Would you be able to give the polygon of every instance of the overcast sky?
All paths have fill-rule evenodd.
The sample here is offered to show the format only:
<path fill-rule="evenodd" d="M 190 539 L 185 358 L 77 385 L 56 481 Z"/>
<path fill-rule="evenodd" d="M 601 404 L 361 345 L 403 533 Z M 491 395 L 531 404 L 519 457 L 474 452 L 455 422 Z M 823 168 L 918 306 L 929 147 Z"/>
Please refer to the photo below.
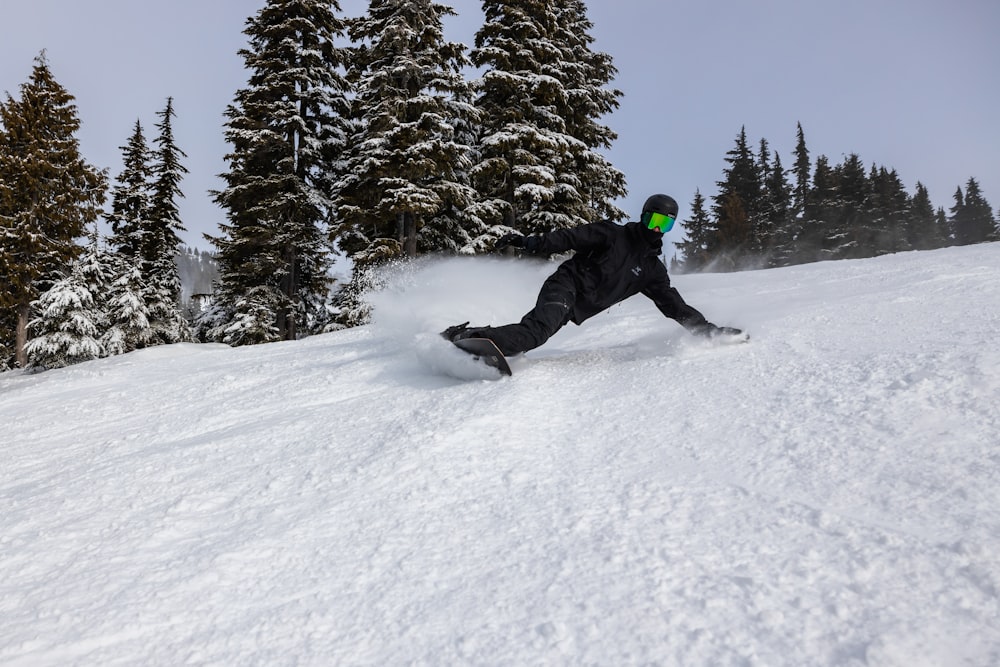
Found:
<path fill-rule="evenodd" d="M 764 137 L 791 167 L 797 121 L 802 123 L 812 160 L 825 153 L 833 164 L 856 152 L 864 162 L 896 169 L 911 195 L 918 180 L 928 186 L 934 206 L 952 207 L 954 189 L 975 176 L 995 212 L 1000 201 L 1000 1 L 989 0 L 587 0 L 598 49 L 612 54 L 620 75 L 613 85 L 624 92 L 620 109 L 605 121 L 620 135 L 608 157 L 628 180 L 629 194 L 619 205 L 634 218 L 646 196 L 657 191 L 674 195 L 681 204 L 681 223 L 697 187 L 710 198 L 742 125 L 755 146 Z M 152 141 L 155 121 L 168 96 L 174 97 L 176 143 L 188 154 L 181 206 L 188 244 L 207 249 L 202 232 L 215 233 L 224 216 L 206 191 L 222 186 L 218 174 L 224 171 L 223 111 L 248 78 L 236 51 L 245 46 L 244 21 L 262 7 L 265 0 L 10 0 L 3 9 L 0 27 L 0 89 L 17 97 L 38 53 L 45 48 L 53 76 L 76 97 L 82 127 L 79 135 L 85 158 L 116 177 L 121 169 L 121 150 L 138 118 Z M 443 0 L 460 14 L 446 23 L 446 38 L 470 44 L 483 18 L 479 0 Z M 366 0 L 341 0 L 346 16 L 360 15 L 367 6 Z M 681 238 L 680 226 L 670 236 Z"/>

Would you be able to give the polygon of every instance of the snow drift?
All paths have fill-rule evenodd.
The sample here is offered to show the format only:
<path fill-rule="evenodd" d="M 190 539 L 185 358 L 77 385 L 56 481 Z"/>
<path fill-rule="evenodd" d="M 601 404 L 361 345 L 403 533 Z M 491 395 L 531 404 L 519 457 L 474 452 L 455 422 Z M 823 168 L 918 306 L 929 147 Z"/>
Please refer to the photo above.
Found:
<path fill-rule="evenodd" d="M 1000 330 L 1000 244 L 735 274 L 674 276 L 677 289 L 712 321 L 750 329 L 751 344 L 719 348 L 697 343 L 640 296 L 556 335 L 546 346 L 513 360 L 513 379 L 462 382 L 437 371 L 432 363 L 457 353 L 432 333 L 456 322 L 501 323 L 519 318 L 530 306 L 551 264 L 483 259 L 431 260 L 395 275 L 378 298 L 373 325 L 296 342 L 235 349 L 210 344 L 161 347 L 36 375 L 0 374 L 3 466 L 0 470 L 0 659 L 3 665 L 336 664 L 990 665 L 1000 663 Z"/>

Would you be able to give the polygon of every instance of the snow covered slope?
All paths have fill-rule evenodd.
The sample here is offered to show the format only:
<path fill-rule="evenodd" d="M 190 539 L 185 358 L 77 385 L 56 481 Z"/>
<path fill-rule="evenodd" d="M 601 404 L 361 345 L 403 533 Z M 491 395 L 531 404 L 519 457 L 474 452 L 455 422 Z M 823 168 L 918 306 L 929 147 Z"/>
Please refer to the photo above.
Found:
<path fill-rule="evenodd" d="M 513 379 L 458 381 L 432 369 L 468 361 L 430 333 L 460 321 L 500 323 L 521 317 L 552 264 L 485 259 L 434 260 L 396 276 L 378 298 L 374 325 L 297 342 L 236 349 L 204 344 L 163 347 L 32 376 L 0 374 L 0 665 L 449 665 L 453 664 L 872 665 L 1000 665 L 1000 244 L 745 273 L 674 277 L 680 292 L 714 322 L 749 328 L 751 344 L 718 348 L 694 342 L 640 296 L 557 336 L 540 349 L 513 360 Z"/>

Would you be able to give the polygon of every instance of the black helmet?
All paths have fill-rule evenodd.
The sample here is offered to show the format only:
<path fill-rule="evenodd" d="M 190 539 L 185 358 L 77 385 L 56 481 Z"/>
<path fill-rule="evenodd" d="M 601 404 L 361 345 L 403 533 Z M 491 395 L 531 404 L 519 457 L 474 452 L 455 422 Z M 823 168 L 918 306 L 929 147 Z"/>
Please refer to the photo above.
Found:
<path fill-rule="evenodd" d="M 675 217 L 677 216 L 679 209 L 677 202 L 670 196 L 663 194 L 654 194 L 648 198 L 643 206 L 642 213 L 644 214 L 650 212 Z"/>

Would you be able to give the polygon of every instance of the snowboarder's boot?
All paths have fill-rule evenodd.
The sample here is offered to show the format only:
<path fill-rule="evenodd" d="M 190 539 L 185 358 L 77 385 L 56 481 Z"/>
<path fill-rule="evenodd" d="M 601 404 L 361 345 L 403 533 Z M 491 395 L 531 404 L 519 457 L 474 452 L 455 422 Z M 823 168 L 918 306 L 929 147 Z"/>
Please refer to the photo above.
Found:
<path fill-rule="evenodd" d="M 451 343 L 471 336 L 471 331 L 468 327 L 469 322 L 464 322 L 466 323 L 451 326 L 442 331 L 440 335 Z"/>

